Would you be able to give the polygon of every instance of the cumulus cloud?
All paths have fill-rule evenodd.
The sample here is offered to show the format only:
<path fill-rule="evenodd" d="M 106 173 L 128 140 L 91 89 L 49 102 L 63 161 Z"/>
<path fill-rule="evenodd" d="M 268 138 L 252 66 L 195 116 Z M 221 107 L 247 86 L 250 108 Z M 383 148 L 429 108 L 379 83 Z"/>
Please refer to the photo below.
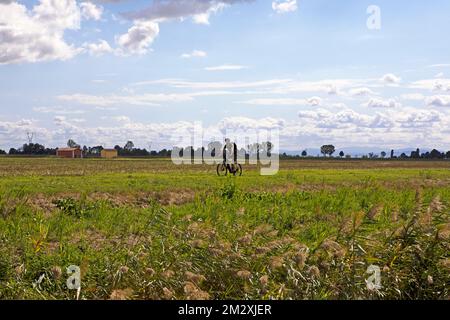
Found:
<path fill-rule="evenodd" d="M 207 55 L 208 54 L 204 51 L 198 50 L 193 50 L 193 51 L 189 53 L 185 53 L 181 55 L 181 59 L 182 58 L 186 59 L 196 57 L 206 57 Z"/>
<path fill-rule="evenodd" d="M 293 12 L 297 10 L 297 2 L 296 0 L 292 0 L 282 1 L 277 0 L 272 2 L 272 8 L 276 13 L 281 14 L 291 12 Z"/>
<path fill-rule="evenodd" d="M 370 99 L 364 106 L 372 108 L 394 108 L 399 107 L 402 105 L 399 103 L 394 99 L 390 99 L 384 100 L 377 98 L 372 98 L 374 99 Z"/>
<path fill-rule="evenodd" d="M 132 54 L 146 54 L 149 50 L 150 46 L 159 33 L 159 26 L 157 22 L 151 21 L 135 21 L 133 26 L 129 28 L 127 33 L 116 37 L 116 42 L 120 48 L 120 52 L 125 55 Z"/>
<path fill-rule="evenodd" d="M 401 82 L 401 78 L 391 73 L 387 73 L 389 74 L 385 74 L 381 79 L 384 83 L 389 84 L 397 84 Z"/>
<path fill-rule="evenodd" d="M 372 90 L 366 87 L 359 87 L 357 88 L 353 88 L 348 91 L 348 93 L 352 96 L 362 96 L 373 95 L 374 93 Z"/>
<path fill-rule="evenodd" d="M 411 88 L 427 90 L 434 91 L 450 91 L 450 79 L 442 78 L 438 78 L 440 79 L 426 79 L 413 82 L 409 87 Z"/>
<path fill-rule="evenodd" d="M 278 118 L 269 117 L 260 119 L 254 119 L 246 117 L 227 117 L 218 122 L 218 128 L 222 131 L 227 130 L 240 131 L 244 131 L 260 129 L 269 130 L 278 129 L 282 128 L 285 124 L 285 120 Z"/>
<path fill-rule="evenodd" d="M 84 48 L 88 51 L 90 55 L 97 56 L 102 56 L 103 54 L 110 53 L 114 52 L 114 49 L 110 46 L 108 42 L 102 39 L 101 39 L 96 43 L 90 43 L 84 44 Z"/>
<path fill-rule="evenodd" d="M 450 95 L 437 95 L 435 96 L 427 97 L 426 102 L 428 106 L 443 107 L 450 107 Z"/>
<path fill-rule="evenodd" d="M 66 60 L 73 57 L 83 50 L 65 42 L 63 33 L 67 30 L 78 30 L 80 27 L 80 10 L 75 0 L 62 0 L 58 1 L 50 0 L 42 0 L 29 11 L 24 5 L 15 2 L 5 3 L 0 3 L 0 64 L 4 64 L 56 60 Z"/>
<path fill-rule="evenodd" d="M 102 6 L 98 6 L 91 2 L 81 2 L 80 6 L 82 17 L 88 20 L 92 19 L 97 21 L 101 19 L 103 12 L 103 8 Z"/>
<path fill-rule="evenodd" d="M 325 109 L 319 109 L 316 111 L 299 111 L 298 114 L 299 118 L 311 123 L 312 119 L 314 127 L 325 129 L 366 128 L 389 128 L 394 125 L 393 121 L 384 115 L 378 114 L 372 116 L 356 112 L 348 108 L 338 112 L 331 112 Z"/>

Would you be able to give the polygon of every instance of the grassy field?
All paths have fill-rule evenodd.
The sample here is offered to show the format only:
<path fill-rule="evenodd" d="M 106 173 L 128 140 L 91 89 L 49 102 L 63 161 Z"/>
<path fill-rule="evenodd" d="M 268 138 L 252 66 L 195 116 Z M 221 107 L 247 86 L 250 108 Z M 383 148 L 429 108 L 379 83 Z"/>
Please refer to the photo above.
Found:
<path fill-rule="evenodd" d="M 450 269 L 449 243 L 450 229 L 450 162 L 412 161 L 288 160 L 281 162 L 280 172 L 274 176 L 260 176 L 256 167 L 244 166 L 243 177 L 217 177 L 212 166 L 175 166 L 168 160 L 129 159 L 103 160 L 98 159 L 70 160 L 50 158 L 18 158 L 0 157 L 0 299 L 76 299 L 77 291 L 68 289 L 66 268 L 73 264 L 81 267 L 81 288 L 78 299 L 439 299 L 449 299 Z M 366 272 L 370 264 L 380 267 L 381 289 L 369 290 L 365 282 L 371 275 Z"/>

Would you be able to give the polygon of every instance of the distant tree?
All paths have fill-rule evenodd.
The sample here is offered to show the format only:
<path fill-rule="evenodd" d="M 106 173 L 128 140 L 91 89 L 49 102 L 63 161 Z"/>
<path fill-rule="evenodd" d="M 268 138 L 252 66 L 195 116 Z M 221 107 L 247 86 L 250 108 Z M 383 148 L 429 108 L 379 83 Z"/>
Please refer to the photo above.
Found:
<path fill-rule="evenodd" d="M 409 157 L 404 153 L 403 152 L 400 156 L 400 158 L 405 159 Z"/>
<path fill-rule="evenodd" d="M 46 150 L 44 146 L 37 143 L 27 143 L 29 144 L 24 144 L 21 149 L 18 153 L 21 153 L 27 155 L 41 155 L 45 154 L 45 150 Z"/>
<path fill-rule="evenodd" d="M 301 154 L 303 156 L 301 157 L 306 157 L 307 155 L 307 151 L 305 150 L 303 150 Z"/>
<path fill-rule="evenodd" d="M 447 151 L 446 154 L 446 158 L 449 159 L 450 159 L 450 151 Z"/>
<path fill-rule="evenodd" d="M 96 146 L 89 148 L 89 153 L 93 155 L 100 155 L 102 150 L 104 149 L 103 146 Z"/>
<path fill-rule="evenodd" d="M 392 149 L 390 154 L 390 158 L 394 158 L 394 150 Z"/>
<path fill-rule="evenodd" d="M 320 150 L 321 152 L 324 156 L 329 155 L 331 157 L 332 155 L 335 151 L 335 147 L 332 145 L 323 145 Z"/>
<path fill-rule="evenodd" d="M 375 153 L 371 152 L 368 154 L 369 158 L 373 159 L 374 158 L 374 154 Z"/>
<path fill-rule="evenodd" d="M 433 149 L 430 153 L 430 158 L 434 159 L 438 159 L 443 158 L 443 154 L 437 150 L 435 149 Z"/>
<path fill-rule="evenodd" d="M 81 146 L 77 144 L 73 139 L 69 139 L 67 142 L 67 146 L 70 148 L 78 148 Z"/>
<path fill-rule="evenodd" d="M 18 151 L 14 148 L 10 148 L 9 152 L 7 153 L 10 155 L 14 155 L 18 153 Z"/>
<path fill-rule="evenodd" d="M 339 155 L 341 158 L 345 156 L 343 155 L 345 155 L 343 151 L 340 151 Z"/>
<path fill-rule="evenodd" d="M 134 143 L 131 141 L 127 141 L 127 142 L 124 147 L 123 149 L 125 149 L 127 151 L 131 152 L 134 148 Z"/>
<path fill-rule="evenodd" d="M 416 150 L 417 151 L 412 151 L 410 155 L 410 158 L 420 158 L 420 151 L 418 147 Z"/>
<path fill-rule="evenodd" d="M 7 152 L 1 149 L 0 150 L 0 155 L 5 155 L 6 153 Z"/>
<path fill-rule="evenodd" d="M 383 159 L 386 157 L 386 152 L 384 151 L 383 150 L 380 154 Z"/>
<path fill-rule="evenodd" d="M 350 154 L 348 154 L 344 156 L 346 157 L 344 158 L 350 159 L 352 156 Z"/>

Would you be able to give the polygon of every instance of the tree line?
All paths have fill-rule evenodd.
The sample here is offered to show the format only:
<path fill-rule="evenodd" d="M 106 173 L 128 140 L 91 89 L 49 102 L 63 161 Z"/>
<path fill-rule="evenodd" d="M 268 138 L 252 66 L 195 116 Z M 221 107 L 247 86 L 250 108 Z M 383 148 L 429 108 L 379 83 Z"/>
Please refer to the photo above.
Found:
<path fill-rule="evenodd" d="M 450 159 L 450 151 L 444 152 L 434 149 L 430 151 L 422 152 L 418 148 L 409 154 L 401 153 L 398 157 L 393 149 L 390 152 L 390 156 L 384 150 L 378 154 L 373 152 L 360 156 L 366 159 L 384 159 L 388 158 L 395 159 Z M 119 156 L 130 157 L 136 156 L 145 157 L 170 157 L 172 150 L 164 149 L 158 151 L 136 148 L 132 141 L 127 141 L 123 147 L 118 145 L 114 146 L 114 149 L 117 150 Z M 56 148 L 48 148 L 38 143 L 29 142 L 18 148 L 11 148 L 8 152 L 0 149 L 0 155 L 56 155 Z M 84 157 L 99 157 L 104 146 L 81 146 L 71 139 L 67 140 L 67 147 L 76 148 L 81 148 Z M 261 143 L 255 143 L 247 146 L 247 150 L 241 147 L 240 152 L 244 152 L 247 156 L 250 154 L 259 154 L 259 152 L 265 152 L 270 153 L 273 148 L 273 144 L 269 141 Z M 336 151 L 335 145 L 327 144 L 329 145 L 322 145 L 319 152 L 325 157 L 332 158 Z M 299 155 L 288 155 L 285 153 L 280 154 L 280 158 L 285 159 L 305 157 L 315 157 L 308 154 L 307 150 L 303 150 Z M 203 147 L 196 150 L 190 146 L 183 149 L 189 150 L 193 155 L 195 151 L 204 153 L 207 150 Z M 352 156 L 341 150 L 336 156 L 340 158 L 351 158 Z M 220 142 L 212 142 L 208 144 L 208 150 L 213 148 L 217 144 L 221 145 Z"/>
<path fill-rule="evenodd" d="M 25 144 L 18 148 L 10 148 L 9 152 L 0 149 L 0 155 L 7 155 L 5 154 L 14 155 L 56 155 L 57 148 L 46 148 L 45 146 L 38 143 L 34 143 L 30 142 Z M 135 148 L 133 141 L 128 141 L 123 147 L 118 145 L 113 148 L 117 150 L 119 156 L 143 156 L 166 157 L 170 157 L 172 151 L 165 149 L 159 150 L 159 151 Z M 67 147 L 72 148 L 81 148 L 84 157 L 99 157 L 104 147 L 102 146 L 81 146 L 71 139 L 69 139 L 67 143 Z"/>
<path fill-rule="evenodd" d="M 421 152 L 418 147 L 415 151 L 411 151 L 409 155 L 404 152 L 399 155 L 400 156 L 395 155 L 395 150 L 392 149 L 390 152 L 390 157 L 385 151 L 381 151 L 379 154 L 372 152 L 370 152 L 361 156 L 361 158 L 366 159 L 379 159 L 377 158 L 386 159 L 388 158 L 393 159 L 450 159 L 450 151 L 442 152 L 436 149 L 432 149 L 431 151 Z M 323 145 L 320 149 L 320 153 L 325 157 L 333 157 L 337 149 L 332 145 Z M 299 155 L 288 155 L 284 153 L 279 156 L 282 158 L 293 158 L 308 157 L 307 150 L 303 150 Z M 343 150 L 338 153 L 339 158 L 350 158 L 353 157 L 349 154 L 345 154 Z"/>

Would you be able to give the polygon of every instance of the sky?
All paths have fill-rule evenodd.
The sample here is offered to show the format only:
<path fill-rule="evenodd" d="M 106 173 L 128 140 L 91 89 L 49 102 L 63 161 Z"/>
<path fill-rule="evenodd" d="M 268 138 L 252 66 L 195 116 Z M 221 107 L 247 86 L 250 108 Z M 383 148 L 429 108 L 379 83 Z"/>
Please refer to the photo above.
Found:
<path fill-rule="evenodd" d="M 149 1 L 103 0 L 94 1 L 54 0 L 22 1 L 0 0 L 0 149 L 16 148 L 27 142 L 27 133 L 33 133 L 33 141 L 51 147 L 64 146 L 69 138 L 82 145 L 101 145 L 109 147 L 131 140 L 139 147 L 157 149 L 173 147 L 173 133 L 188 133 L 199 123 L 205 132 L 204 141 L 220 139 L 234 130 L 277 130 L 280 138 L 279 149 L 294 151 L 334 144 L 339 149 L 371 148 L 377 150 L 421 147 L 450 150 L 450 40 L 449 1 L 389 0 L 158 0 Z"/>

